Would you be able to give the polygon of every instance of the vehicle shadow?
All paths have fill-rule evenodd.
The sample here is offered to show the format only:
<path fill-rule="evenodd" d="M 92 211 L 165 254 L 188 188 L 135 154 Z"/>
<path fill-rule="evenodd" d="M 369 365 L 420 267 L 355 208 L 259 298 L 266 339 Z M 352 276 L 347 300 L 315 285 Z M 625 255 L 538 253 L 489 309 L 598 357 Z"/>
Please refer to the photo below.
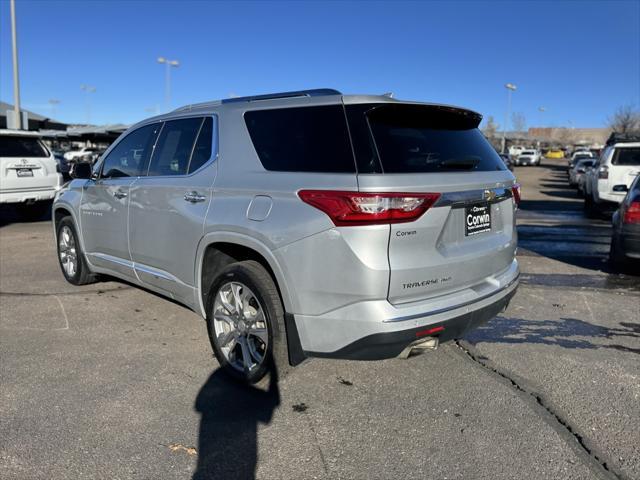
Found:
<path fill-rule="evenodd" d="M 217 369 L 211 375 L 198 393 L 195 403 L 195 410 L 201 414 L 198 444 L 198 458 L 197 469 L 193 476 L 194 480 L 234 479 L 241 480 L 254 479 L 257 463 L 257 431 L 260 423 L 269 424 L 275 410 L 280 404 L 280 396 L 277 373 L 271 374 L 267 391 L 252 386 L 242 385 L 230 379 L 222 369 Z"/>
<path fill-rule="evenodd" d="M 479 342 L 510 344 L 538 344 L 556 346 L 572 349 L 612 349 L 624 352 L 640 354 L 640 348 L 636 348 L 618 344 L 610 344 L 596 343 L 592 340 L 609 340 L 617 338 L 640 339 L 640 323 L 620 322 L 620 327 L 605 327 L 597 325 L 575 318 L 562 318 L 558 320 L 527 320 L 515 318 L 497 317 L 491 321 L 481 326 L 468 335 L 466 339 L 474 344 Z"/>
<path fill-rule="evenodd" d="M 6 205 L 0 205 L 0 227 L 8 226 L 8 225 L 16 223 L 31 223 L 47 221 L 51 221 L 51 204 L 41 206 L 42 207 L 31 210 L 27 207 L 19 206 L 8 204 Z"/>

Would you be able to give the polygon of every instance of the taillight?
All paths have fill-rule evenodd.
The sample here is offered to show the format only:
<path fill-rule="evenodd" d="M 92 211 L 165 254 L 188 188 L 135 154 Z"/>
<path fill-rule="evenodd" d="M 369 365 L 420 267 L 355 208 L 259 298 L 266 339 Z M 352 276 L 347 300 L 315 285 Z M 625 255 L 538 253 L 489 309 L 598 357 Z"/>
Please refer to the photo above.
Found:
<path fill-rule="evenodd" d="M 300 190 L 297 195 L 302 200 L 327 214 L 336 226 L 352 226 L 411 222 L 417 219 L 427 211 L 440 197 L 440 193 L 378 193 L 323 190 Z"/>
<path fill-rule="evenodd" d="M 623 224 L 636 224 L 640 223 L 640 201 L 634 201 L 627 207 L 625 209 L 623 217 Z"/>
<path fill-rule="evenodd" d="M 516 206 L 519 206 L 521 199 L 521 186 L 518 182 L 512 186 L 512 192 L 514 201 Z"/>
<path fill-rule="evenodd" d="M 598 178 L 601 179 L 608 179 L 609 175 L 608 168 L 609 167 L 605 165 L 598 168 Z"/>

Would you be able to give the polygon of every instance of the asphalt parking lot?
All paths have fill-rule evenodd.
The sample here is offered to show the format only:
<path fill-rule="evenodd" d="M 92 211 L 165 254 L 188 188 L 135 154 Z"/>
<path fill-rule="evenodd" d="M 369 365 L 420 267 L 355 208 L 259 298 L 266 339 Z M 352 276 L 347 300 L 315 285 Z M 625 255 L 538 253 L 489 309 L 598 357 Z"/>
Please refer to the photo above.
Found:
<path fill-rule="evenodd" d="M 518 167 L 515 172 L 523 187 L 519 222 L 521 285 L 509 308 L 502 315 L 458 342 L 442 345 L 438 350 L 405 360 L 396 359 L 380 362 L 306 361 L 267 391 L 242 389 L 224 380 L 210 351 L 204 322 L 195 314 L 159 296 L 113 280 L 78 288 L 65 283 L 57 265 L 50 221 L 23 222 L 4 208 L 0 227 L 0 477 L 4 479 L 131 479 L 238 478 L 287 479 L 337 478 L 360 479 L 421 478 L 535 479 L 640 478 L 640 277 L 612 273 L 606 261 L 610 231 L 608 219 L 588 220 L 582 215 L 582 203 L 567 185 L 562 161 L 545 161 L 541 167 Z"/>

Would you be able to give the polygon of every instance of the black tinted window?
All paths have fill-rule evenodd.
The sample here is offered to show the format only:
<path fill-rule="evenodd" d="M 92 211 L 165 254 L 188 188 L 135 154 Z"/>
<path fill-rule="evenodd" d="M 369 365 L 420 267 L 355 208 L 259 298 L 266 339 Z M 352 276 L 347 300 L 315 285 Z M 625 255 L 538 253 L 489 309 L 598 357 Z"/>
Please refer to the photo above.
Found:
<path fill-rule="evenodd" d="M 187 119 L 174 120 L 165 122 L 157 142 L 154 154 L 149 167 L 148 174 L 150 176 L 184 175 L 187 171 L 189 161 L 196 137 L 202 123 L 202 118 L 191 118 Z"/>
<path fill-rule="evenodd" d="M 245 121 L 254 146 L 262 164 L 266 170 L 282 171 L 352 173 L 356 171 L 343 109 L 341 105 L 324 106 L 253 111 L 244 113 Z"/>
<path fill-rule="evenodd" d="M 136 176 L 141 175 L 147 164 L 160 124 L 152 124 L 140 128 L 134 131 L 129 134 L 115 146 L 105 159 L 102 168 L 102 177 L 119 177 Z"/>
<path fill-rule="evenodd" d="M 49 155 L 47 151 L 37 138 L 30 137 L 8 136 L 2 135 L 0 138 L 0 157 L 48 157 Z"/>
<path fill-rule="evenodd" d="M 640 165 L 640 148 L 636 147 L 634 148 L 616 148 L 613 159 L 612 163 L 615 165 L 624 165 L 635 166 Z"/>
<path fill-rule="evenodd" d="M 210 159 L 212 154 L 213 122 L 212 117 L 206 117 L 202 126 L 195 145 L 189 166 L 189 173 L 196 171 Z"/>
<path fill-rule="evenodd" d="M 384 173 L 409 173 L 467 171 L 494 171 L 507 169 L 502 160 L 477 128 L 480 118 L 477 114 L 460 110 L 434 106 L 392 104 L 370 105 L 366 115 Z"/>

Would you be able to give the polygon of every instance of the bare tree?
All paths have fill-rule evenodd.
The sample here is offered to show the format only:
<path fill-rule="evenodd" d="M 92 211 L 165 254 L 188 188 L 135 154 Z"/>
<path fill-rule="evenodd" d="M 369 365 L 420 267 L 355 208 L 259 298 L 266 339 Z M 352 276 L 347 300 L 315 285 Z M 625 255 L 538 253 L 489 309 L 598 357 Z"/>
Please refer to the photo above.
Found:
<path fill-rule="evenodd" d="M 523 113 L 521 112 L 514 112 L 513 111 L 511 120 L 512 124 L 513 130 L 519 132 L 524 132 L 526 127 L 526 119 Z"/>
<path fill-rule="evenodd" d="M 612 116 L 608 117 L 608 123 L 610 128 L 615 132 L 624 133 L 634 130 L 640 130 L 640 111 L 631 104 L 627 104 L 619 107 Z"/>
<path fill-rule="evenodd" d="M 563 127 L 563 128 L 558 129 L 556 139 L 564 146 L 572 145 L 576 141 L 575 135 L 575 131 L 572 129 Z"/>
<path fill-rule="evenodd" d="M 482 130 L 484 134 L 488 139 L 492 139 L 496 137 L 496 134 L 499 129 L 499 125 L 495 123 L 494 117 L 492 116 L 488 116 L 483 129 Z"/>

